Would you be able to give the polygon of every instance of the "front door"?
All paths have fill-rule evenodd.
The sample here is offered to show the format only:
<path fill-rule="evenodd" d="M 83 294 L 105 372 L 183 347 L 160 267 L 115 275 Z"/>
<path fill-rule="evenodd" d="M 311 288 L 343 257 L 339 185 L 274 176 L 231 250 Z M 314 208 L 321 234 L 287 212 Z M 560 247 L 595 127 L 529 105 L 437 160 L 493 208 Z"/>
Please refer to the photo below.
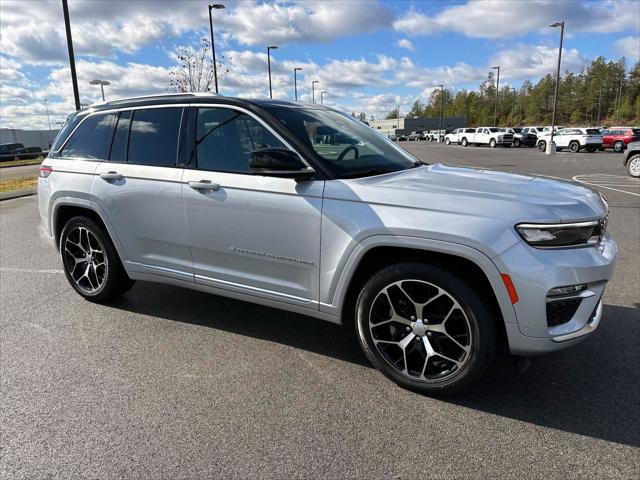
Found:
<path fill-rule="evenodd" d="M 323 181 L 298 181 L 291 179 L 250 175 L 249 170 L 249 157 L 252 150 L 268 147 L 289 147 L 253 115 L 240 109 L 218 106 L 196 108 L 195 136 L 196 168 L 185 170 L 182 187 L 185 211 L 193 258 L 196 283 L 317 309 L 320 249 L 320 236 Z"/>

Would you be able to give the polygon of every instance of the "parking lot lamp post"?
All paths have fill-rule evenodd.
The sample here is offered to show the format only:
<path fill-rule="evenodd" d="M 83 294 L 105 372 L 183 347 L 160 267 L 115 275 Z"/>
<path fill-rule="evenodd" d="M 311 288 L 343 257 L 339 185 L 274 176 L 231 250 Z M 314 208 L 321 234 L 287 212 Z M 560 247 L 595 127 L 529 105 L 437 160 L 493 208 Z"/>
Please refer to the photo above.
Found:
<path fill-rule="evenodd" d="M 512 119 L 515 112 L 515 107 L 517 95 L 516 93 L 516 89 L 512 87 L 511 89 L 513 92 L 513 101 L 511 115 L 512 113 Z"/>
<path fill-rule="evenodd" d="M 315 84 L 320 82 L 318 80 L 314 80 L 311 82 L 312 88 L 312 103 L 316 104 L 315 99 Z"/>
<path fill-rule="evenodd" d="M 217 95 L 218 91 L 217 66 L 214 41 L 212 21 L 212 9 L 223 9 L 226 7 L 222 4 L 209 4 L 208 6 L 210 27 L 210 37 L 211 41 L 212 57 L 214 73 L 214 80 L 215 92 Z"/>
<path fill-rule="evenodd" d="M 67 0 L 62 0 L 64 21 L 65 21 L 65 26 L 68 50 L 69 59 L 73 90 L 76 110 L 80 110 L 81 109 L 79 93 L 76 73 L 74 53 L 72 37 Z"/>
<path fill-rule="evenodd" d="M 597 118 L 596 122 L 598 125 L 599 127 L 601 115 L 601 108 L 602 88 L 602 83 L 599 90 L 598 105 L 597 114 Z"/>
<path fill-rule="evenodd" d="M 44 101 L 46 112 L 47 117 L 48 125 L 49 130 L 51 130 L 51 126 L 49 113 L 48 108 L 48 101 L 46 98 Z"/>
<path fill-rule="evenodd" d="M 277 46 L 267 46 L 268 62 L 268 67 L 269 87 L 269 94 L 270 100 L 272 97 L 272 90 L 271 71 L 270 52 L 272 49 L 276 49 L 279 47 Z"/>
<path fill-rule="evenodd" d="M 620 82 L 618 95 L 618 99 L 616 113 L 616 126 L 619 125 L 619 117 L 621 101 L 622 87 L 623 89 L 623 83 L 625 76 L 623 71 L 623 73 Z"/>
<path fill-rule="evenodd" d="M 556 80 L 554 96 L 552 116 L 551 127 L 550 140 L 546 153 L 551 155 L 552 151 L 555 124 L 555 120 L 557 100 L 560 78 L 561 57 L 563 41 L 564 27 L 564 21 L 560 22 L 555 22 L 549 26 L 553 28 L 561 27 L 560 42 L 558 56 L 557 68 L 556 75 Z"/>
<path fill-rule="evenodd" d="M 328 93 L 327 92 L 323 90 L 320 92 L 321 98 L 321 105 L 323 105 L 323 98 L 324 94 Z"/>
<path fill-rule="evenodd" d="M 102 100 L 105 101 L 104 88 L 104 86 L 109 85 L 110 85 L 110 82 L 105 80 L 95 79 L 89 82 L 90 85 L 100 85 L 101 88 Z"/>
<path fill-rule="evenodd" d="M 498 104 L 499 87 L 500 71 L 500 66 L 495 66 L 491 68 L 493 69 L 491 70 L 497 70 L 496 94 L 495 97 L 494 118 L 494 127 L 497 127 Z"/>
<path fill-rule="evenodd" d="M 441 90 L 441 99 L 440 124 L 440 128 L 438 134 L 438 142 L 440 142 L 441 134 L 442 129 L 443 131 L 444 113 L 444 84 L 440 85 L 439 86 Z"/>
<path fill-rule="evenodd" d="M 292 70 L 294 70 L 294 97 L 296 102 L 298 100 L 297 89 L 297 71 L 301 71 L 303 69 L 300 67 L 296 67 Z"/>

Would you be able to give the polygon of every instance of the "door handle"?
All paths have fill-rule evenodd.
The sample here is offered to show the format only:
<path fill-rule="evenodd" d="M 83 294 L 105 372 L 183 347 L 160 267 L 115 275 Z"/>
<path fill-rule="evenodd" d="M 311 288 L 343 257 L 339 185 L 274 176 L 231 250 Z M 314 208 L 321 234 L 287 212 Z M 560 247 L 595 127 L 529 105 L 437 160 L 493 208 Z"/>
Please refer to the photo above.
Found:
<path fill-rule="evenodd" d="M 100 173 L 100 178 L 106 181 L 115 180 L 120 180 L 124 177 L 123 176 L 122 174 L 115 171 L 108 171 L 110 172 L 106 172 Z"/>
<path fill-rule="evenodd" d="M 188 184 L 192 189 L 197 190 L 201 190 L 216 191 L 220 189 L 220 183 L 214 183 L 209 180 L 201 180 L 199 181 L 189 181 Z"/>

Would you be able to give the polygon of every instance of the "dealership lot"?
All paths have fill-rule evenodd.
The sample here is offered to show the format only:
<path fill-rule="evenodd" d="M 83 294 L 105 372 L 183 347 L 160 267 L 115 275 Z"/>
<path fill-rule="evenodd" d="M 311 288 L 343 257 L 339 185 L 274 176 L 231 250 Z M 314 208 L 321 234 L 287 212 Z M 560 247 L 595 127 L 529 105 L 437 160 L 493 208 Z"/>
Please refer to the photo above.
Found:
<path fill-rule="evenodd" d="M 401 145 L 429 163 L 442 162 L 581 180 L 599 189 L 607 197 L 611 210 L 609 228 L 620 245 L 617 271 L 605 294 L 605 315 L 597 334 L 574 348 L 534 360 L 528 372 L 517 375 L 508 358 L 502 355 L 475 391 L 453 399 L 432 399 L 399 389 L 368 365 L 350 329 L 301 316 L 169 286 L 139 283 L 121 300 L 103 307 L 85 302 L 67 285 L 54 249 L 39 231 L 35 197 L 0 202 L 0 383 L 0 425 L 3 449 L 0 478 L 206 478 L 455 478 L 535 478 L 630 478 L 639 470 L 640 298 L 640 183 L 625 174 L 621 155 L 609 152 L 545 155 L 536 150 L 449 146 L 405 141 Z"/>

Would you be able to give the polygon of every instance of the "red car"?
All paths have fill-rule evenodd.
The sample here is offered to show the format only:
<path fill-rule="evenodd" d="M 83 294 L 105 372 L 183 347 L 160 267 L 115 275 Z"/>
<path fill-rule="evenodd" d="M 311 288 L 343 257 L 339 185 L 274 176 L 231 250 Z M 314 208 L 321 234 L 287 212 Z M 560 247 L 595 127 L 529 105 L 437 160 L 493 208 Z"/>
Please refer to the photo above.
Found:
<path fill-rule="evenodd" d="M 602 131 L 603 139 L 603 148 L 613 148 L 615 152 L 620 152 L 624 151 L 629 143 L 631 142 L 640 140 L 640 128 L 622 127 L 612 127 Z"/>

